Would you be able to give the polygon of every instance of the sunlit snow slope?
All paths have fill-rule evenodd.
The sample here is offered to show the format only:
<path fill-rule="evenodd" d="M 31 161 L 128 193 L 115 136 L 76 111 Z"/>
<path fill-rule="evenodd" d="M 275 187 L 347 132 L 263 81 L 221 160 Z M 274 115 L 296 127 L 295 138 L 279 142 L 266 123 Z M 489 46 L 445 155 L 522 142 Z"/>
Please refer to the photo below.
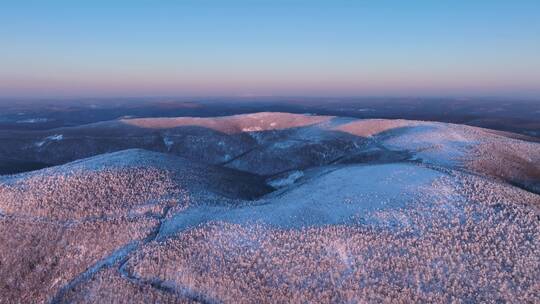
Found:
<path fill-rule="evenodd" d="M 474 127 L 434 122 L 398 120 L 359 119 L 279 113 L 260 113 L 213 118 L 163 118 L 127 119 L 53 130 L 1 133 L 0 159 L 55 165 L 48 168 L 0 177 L 0 303 L 110 303 L 143 302 L 179 303 L 194 302 L 217 303 L 313 302 L 322 303 L 378 302 L 539 302 L 540 248 L 540 144 L 508 134 Z"/>

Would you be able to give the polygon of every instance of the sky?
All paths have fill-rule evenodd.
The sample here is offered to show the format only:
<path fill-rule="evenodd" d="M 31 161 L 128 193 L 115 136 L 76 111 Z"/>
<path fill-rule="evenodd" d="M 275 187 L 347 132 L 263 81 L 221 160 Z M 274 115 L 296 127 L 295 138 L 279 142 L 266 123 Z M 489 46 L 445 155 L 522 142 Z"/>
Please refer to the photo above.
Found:
<path fill-rule="evenodd" d="M 283 0 L 237 0 L 149 1 L 135 0 L 50 1 L 0 0 L 0 97 L 103 97 L 126 96 L 467 96 L 540 97 L 540 1 L 536 0 L 424 0 L 323 1 Z"/>

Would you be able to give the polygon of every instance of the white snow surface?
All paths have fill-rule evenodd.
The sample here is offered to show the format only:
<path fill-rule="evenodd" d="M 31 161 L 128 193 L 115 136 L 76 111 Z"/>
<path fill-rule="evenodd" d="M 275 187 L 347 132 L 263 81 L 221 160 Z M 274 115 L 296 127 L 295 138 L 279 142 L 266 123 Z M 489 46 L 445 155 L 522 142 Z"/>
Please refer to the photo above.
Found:
<path fill-rule="evenodd" d="M 167 151 L 170 151 L 173 145 L 174 145 L 174 141 L 169 137 L 165 136 L 164 138 L 163 136 L 163 142 L 167 149 Z"/>
<path fill-rule="evenodd" d="M 38 147 L 42 147 L 47 143 L 57 141 L 55 142 L 61 141 L 64 139 L 63 134 L 53 134 L 55 135 L 48 136 L 41 141 L 35 143 L 35 146 Z"/>
<path fill-rule="evenodd" d="M 396 233 L 397 238 L 388 244 L 389 265 L 395 266 L 392 256 L 403 238 L 427 236 L 419 242 L 409 242 L 400 263 L 419 257 L 417 246 L 422 245 L 458 266 L 465 265 L 471 249 L 491 253 L 494 257 L 479 278 L 508 278 L 506 266 L 521 263 L 512 277 L 522 279 L 519 269 L 536 269 L 534 241 L 538 240 L 537 215 L 531 215 L 540 205 L 540 196 L 523 188 L 527 181 L 534 188 L 540 175 L 540 145 L 480 128 L 441 123 L 403 120 L 359 119 L 277 113 L 259 113 L 216 118 L 132 119 L 94 124 L 95 130 L 88 131 L 88 126 L 41 132 L 25 144 L 25 149 L 35 143 L 39 155 L 56 154 L 72 146 L 78 132 L 84 132 L 97 141 L 89 141 L 89 147 L 100 142 L 100 134 L 114 135 L 117 143 L 127 132 L 133 141 L 121 147 L 140 144 L 137 140 L 150 142 L 145 148 L 152 150 L 152 144 L 170 150 L 174 139 L 175 151 L 187 149 L 182 156 L 136 149 L 107 153 L 49 168 L 0 178 L 0 219 L 10 228 L 15 219 L 20 227 L 29 227 L 26 221 L 42 221 L 56 225 L 88 225 L 127 218 L 131 221 L 156 221 L 149 234 L 137 235 L 145 244 L 161 245 L 178 237 L 216 224 L 225 230 L 207 234 L 208 244 L 218 246 L 222 240 L 243 240 L 238 232 L 253 226 L 282 236 L 293 232 L 294 240 L 300 243 L 304 241 L 295 231 L 324 234 L 325 230 L 344 231 L 361 227 L 358 233 L 373 232 L 374 240 Z M 327 246 L 349 269 L 376 262 L 379 256 L 356 261 L 347 254 L 350 249 L 371 252 L 373 241 L 354 243 L 351 238 L 345 238 L 342 243 Z M 94 279 L 103 266 L 117 261 L 119 252 L 126 255 L 119 243 L 106 254 L 100 254 L 76 274 L 85 269 Z M 236 264 L 227 260 L 229 269 L 268 264 L 264 257 L 259 264 Z M 480 264 L 471 264 L 471 268 L 454 268 L 453 273 L 466 276 Z M 175 276 L 185 260 L 178 260 L 165 270 Z M 115 236 L 134 231 L 128 226 L 114 227 Z M 499 250 L 516 246 L 504 256 L 493 254 L 491 243 Z M 253 248 L 238 246 L 232 251 L 250 256 Z M 189 283 L 193 276 L 191 259 L 185 259 Z M 137 199 L 158 188 L 162 184 L 164 190 L 146 199 Z M 445 246 L 459 243 L 457 250 L 449 257 Z M 433 266 L 444 277 L 448 268 L 443 264 Z M 519 289 L 531 287 L 513 280 L 507 280 Z M 70 257 L 61 263 L 77 265 L 81 262 Z M 499 276 L 490 274 L 492 264 L 500 268 Z M 194 246 L 194 258 L 207 252 Z M 439 225 L 439 234 L 431 235 L 432 225 Z M 394 278 L 394 272 L 383 272 L 382 278 Z M 143 246 L 132 249 L 142 254 L 147 250 Z M 47 267 L 43 260 L 40 256 L 37 267 Z M 172 249 L 186 249 L 184 241 Z M 22 250 L 12 250 L 15 261 Z M 419 260 L 407 267 L 415 271 Z M 517 230 L 522 239 L 511 239 Z M 504 243 L 497 243 L 500 236 L 507 237 Z M 529 274 L 527 281 L 534 282 L 535 275 Z M 430 284 L 437 288 L 444 279 Z M 475 247 L 482 238 L 485 247 Z M 107 145 L 104 151 L 118 151 Z M 108 230 L 97 230 L 100 237 Z M 534 249 L 527 253 L 521 246 Z M 298 251 L 289 248 L 292 257 Z M 321 243 L 312 239 L 310 246 Z M 201 273 L 207 273 L 203 262 Z M 401 152 L 405 157 L 392 157 Z M 213 162 L 217 158 L 228 162 Z M 478 161 L 470 166 L 471 158 Z M 157 267 L 149 272 L 164 270 Z M 471 287 L 467 278 L 464 286 Z M 75 237 L 72 244 L 80 244 Z M 72 252 L 65 250 L 68 258 Z"/>
<path fill-rule="evenodd" d="M 304 176 L 303 172 L 299 170 L 295 170 L 291 172 L 289 172 L 284 176 L 268 180 L 268 184 L 273 187 L 276 188 L 281 188 L 292 185 L 293 184 L 299 179 Z"/>
<path fill-rule="evenodd" d="M 27 123 L 31 124 L 36 123 L 42 123 L 47 122 L 50 120 L 47 118 L 32 118 L 28 119 L 25 119 L 16 121 L 16 123 L 23 124 Z"/>
<path fill-rule="evenodd" d="M 326 168 L 327 171 L 299 186 L 276 197 L 271 197 L 267 200 L 263 199 L 253 204 L 240 208 L 233 208 L 201 206 L 189 209 L 177 215 L 162 225 L 160 235 L 164 237 L 191 226 L 210 221 L 222 221 L 236 223 L 261 223 L 283 228 L 319 226 L 352 222 L 356 222 L 361 218 L 376 220 L 372 216 L 375 211 L 403 208 L 410 204 L 431 199 L 436 200 L 439 194 L 430 187 L 435 180 L 445 175 L 435 170 L 413 164 L 397 163 L 370 166 L 356 165 L 333 168 Z"/>

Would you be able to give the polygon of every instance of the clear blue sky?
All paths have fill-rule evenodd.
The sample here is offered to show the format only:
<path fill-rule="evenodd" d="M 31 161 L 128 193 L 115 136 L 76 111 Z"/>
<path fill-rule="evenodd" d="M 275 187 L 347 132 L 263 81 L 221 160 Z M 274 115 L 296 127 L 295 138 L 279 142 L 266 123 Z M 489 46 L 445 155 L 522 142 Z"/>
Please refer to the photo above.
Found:
<path fill-rule="evenodd" d="M 540 1 L 510 0 L 351 1 L 335 0 L 322 1 L 208 0 L 180 1 L 89 1 L 5 1 L 0 2 L 0 96 L 141 96 L 270 95 L 342 96 L 346 95 L 423 96 L 540 96 Z"/>

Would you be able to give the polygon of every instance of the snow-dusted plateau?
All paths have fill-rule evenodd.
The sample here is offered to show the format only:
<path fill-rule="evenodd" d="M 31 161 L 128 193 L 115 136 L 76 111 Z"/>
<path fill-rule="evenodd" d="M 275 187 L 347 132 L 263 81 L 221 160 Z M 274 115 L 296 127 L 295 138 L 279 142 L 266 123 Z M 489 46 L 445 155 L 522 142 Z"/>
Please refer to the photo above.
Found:
<path fill-rule="evenodd" d="M 46 130 L 0 131 L 0 159 L 22 159 L 44 169 L 0 176 L 0 303 L 288 303 L 377 303 L 381 302 L 466 303 L 495 302 L 540 303 L 540 144 L 537 138 L 458 124 L 405 120 L 366 119 L 281 113 L 257 113 L 213 118 L 131 118 Z"/>

